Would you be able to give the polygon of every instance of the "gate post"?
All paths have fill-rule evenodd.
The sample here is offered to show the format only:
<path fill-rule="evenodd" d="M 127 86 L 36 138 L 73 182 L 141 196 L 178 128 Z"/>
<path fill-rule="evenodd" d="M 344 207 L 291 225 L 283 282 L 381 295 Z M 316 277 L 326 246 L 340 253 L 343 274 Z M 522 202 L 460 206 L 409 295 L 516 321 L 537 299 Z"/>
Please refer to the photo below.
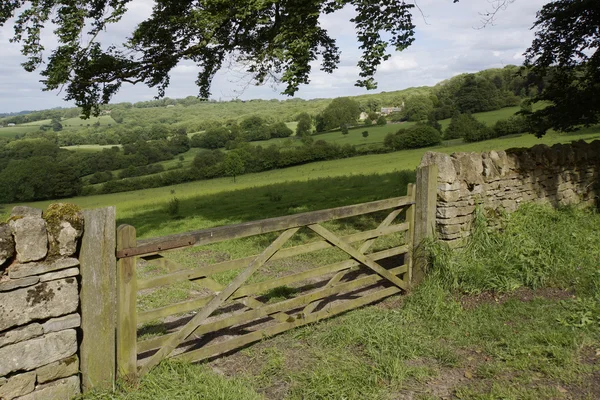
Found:
<path fill-rule="evenodd" d="M 413 267 L 411 285 L 419 284 L 423 280 L 427 263 L 426 255 L 423 248 L 423 240 L 433 236 L 435 230 L 436 216 L 437 184 L 438 168 L 436 164 L 431 165 L 417 168 L 416 180 L 415 211 L 414 219 L 415 218 L 413 238 L 412 259 Z"/>
<path fill-rule="evenodd" d="M 112 388 L 115 377 L 115 337 L 116 321 L 115 317 L 116 303 L 116 270 L 115 243 L 116 211 L 115 206 L 101 209 L 83 210 L 85 226 L 81 244 L 80 260 L 81 289 L 80 294 L 82 339 L 80 348 L 82 389 L 85 393 L 93 388 Z"/>
<path fill-rule="evenodd" d="M 133 380 L 137 379 L 137 324 L 136 301 L 137 290 L 136 267 L 136 257 L 126 257 L 118 260 L 117 273 L 117 344 L 116 348 L 117 352 L 117 376 L 127 378 Z M 129 248 L 136 247 L 136 231 L 134 227 L 129 225 L 120 225 L 117 230 L 117 250 L 121 250 Z"/>

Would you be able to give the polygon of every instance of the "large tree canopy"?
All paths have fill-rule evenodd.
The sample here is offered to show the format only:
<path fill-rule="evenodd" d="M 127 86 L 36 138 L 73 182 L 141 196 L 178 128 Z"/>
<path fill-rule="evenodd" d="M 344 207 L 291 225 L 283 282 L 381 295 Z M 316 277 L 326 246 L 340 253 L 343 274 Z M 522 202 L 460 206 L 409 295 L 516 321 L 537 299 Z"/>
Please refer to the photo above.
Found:
<path fill-rule="evenodd" d="M 538 78 L 547 80 L 543 90 L 535 97 L 534 101 L 548 102 L 548 106 L 538 111 L 526 113 L 537 136 L 543 136 L 549 128 L 564 131 L 570 131 L 582 125 L 587 126 L 600 122 L 600 0 L 556 0 L 547 4 L 538 12 L 535 24 L 536 36 L 531 46 L 526 53 L 526 65 L 531 67 Z"/>
<path fill-rule="evenodd" d="M 124 83 L 143 83 L 156 88 L 161 97 L 169 83 L 169 72 L 182 60 L 191 60 L 200 67 L 197 82 L 200 97 L 207 98 L 210 94 L 210 84 L 215 73 L 229 60 L 241 63 L 259 85 L 271 79 L 285 84 L 284 94 L 293 95 L 301 84 L 308 83 L 312 61 L 322 58 L 321 70 L 332 72 L 339 62 L 340 53 L 335 41 L 319 23 L 319 16 L 334 13 L 348 4 L 356 9 L 356 15 L 353 19 L 362 55 L 358 63 L 360 79 L 355 84 L 368 88 L 377 87 L 373 77 L 378 66 L 390 56 L 388 47 L 401 51 L 412 43 L 414 30 L 411 11 L 415 5 L 408 1 L 390 0 L 198 0 L 185 1 L 156 0 L 150 17 L 138 25 L 125 43 L 102 45 L 95 39 L 107 26 L 120 20 L 126 11 L 130 0 L 46 0 L 42 1 L 4 0 L 0 3 L 0 27 L 15 16 L 13 41 L 20 42 L 27 60 L 23 65 L 29 72 L 41 67 L 45 90 L 64 89 L 67 100 L 74 100 L 87 116 L 98 111 L 98 104 L 107 103 Z M 52 51 L 44 65 L 41 33 L 50 22 L 56 25 L 54 32 L 59 45 Z"/>

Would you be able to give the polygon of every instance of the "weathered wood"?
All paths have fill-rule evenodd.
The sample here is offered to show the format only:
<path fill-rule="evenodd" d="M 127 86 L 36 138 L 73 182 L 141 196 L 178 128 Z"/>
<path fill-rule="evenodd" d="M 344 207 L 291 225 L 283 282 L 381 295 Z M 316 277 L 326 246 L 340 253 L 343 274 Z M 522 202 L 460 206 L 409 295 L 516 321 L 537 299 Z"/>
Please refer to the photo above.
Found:
<path fill-rule="evenodd" d="M 290 299 L 271 304 L 264 305 L 260 308 L 237 314 L 215 321 L 200 326 L 189 336 L 198 336 L 223 329 L 228 327 L 246 323 L 275 313 L 295 309 L 304 305 L 330 296 L 355 290 L 361 287 L 366 287 L 381 281 L 383 278 L 376 274 L 363 277 L 328 288 L 323 289 Z M 158 337 L 147 339 L 138 343 L 138 353 L 141 353 L 158 348 L 164 344 L 172 334 L 169 334 Z M 391 273 L 398 275 L 407 272 L 407 266 L 403 265 L 390 270 Z"/>
<path fill-rule="evenodd" d="M 234 260 L 230 260 L 215 264 L 198 268 L 181 270 L 171 273 L 138 281 L 138 290 L 148 289 L 190 280 L 195 280 L 213 274 L 241 268 L 251 262 L 257 255 L 247 257 Z M 376 238 L 390 234 L 406 231 L 410 228 L 407 223 L 399 224 L 343 236 L 342 239 L 349 243 Z M 324 240 L 320 240 L 314 242 L 282 249 L 271 258 L 272 261 L 308 253 L 333 247 L 331 244 Z M 394 211 L 400 213 L 402 209 Z"/>
<path fill-rule="evenodd" d="M 424 277 L 427 264 L 427 258 L 423 246 L 425 238 L 432 237 L 435 228 L 437 189 L 437 178 L 438 170 L 437 165 L 431 165 L 417 168 L 416 182 L 415 207 L 413 245 L 413 259 L 412 278 L 411 285 L 413 286 L 421 282 Z"/>
<path fill-rule="evenodd" d="M 118 322 L 117 329 L 117 374 L 121 377 L 126 377 L 130 379 L 135 379 L 137 375 L 137 356 L 136 345 L 137 339 L 136 284 L 136 261 L 135 257 L 122 258 L 118 261 L 117 282 L 117 318 Z M 136 246 L 136 231 L 134 227 L 129 225 L 121 225 L 117 230 L 117 249 L 131 248 Z"/>
<path fill-rule="evenodd" d="M 305 318 L 298 319 L 292 322 L 282 323 L 217 344 L 203 347 L 199 349 L 177 355 L 175 358 L 182 359 L 191 362 L 195 362 L 224 353 L 248 344 L 254 342 L 261 340 L 266 337 L 273 336 L 291 329 L 321 320 L 379 300 L 397 293 L 402 289 L 395 287 L 390 287 L 380 291 L 369 294 L 354 300 L 350 300 L 341 304 L 327 308 L 311 314 Z"/>
<path fill-rule="evenodd" d="M 116 220 L 116 207 L 110 207 L 101 209 L 83 210 L 85 229 L 81 240 L 80 261 L 81 288 L 80 292 L 81 324 L 82 335 L 80 347 L 80 363 L 82 390 L 86 392 L 94 388 L 112 388 L 114 383 L 116 360 L 115 344 L 116 318 L 115 312 L 117 298 L 116 287 L 116 260 L 115 256 L 116 240 L 115 234 Z"/>
<path fill-rule="evenodd" d="M 334 234 L 323 227 L 315 224 L 316 225 L 309 225 L 309 228 L 314 231 L 328 241 L 345 252 L 353 258 L 368 267 L 400 288 L 407 290 L 408 287 L 405 282 L 400 279 L 375 262 L 372 258 L 361 253 L 347 243 L 343 241 Z"/>
<path fill-rule="evenodd" d="M 402 209 L 398 209 L 391 212 L 380 224 L 377 229 L 382 230 L 388 227 L 397 217 L 403 210 Z M 333 287 L 345 277 L 349 272 L 354 270 L 356 266 L 348 271 L 341 271 L 335 274 L 326 285 L 326 287 Z M 364 255 L 375 242 L 375 238 L 370 238 L 364 242 L 361 246 L 358 251 Z M 315 310 L 323 301 L 317 301 L 307 305 L 302 312 L 305 316 L 309 314 Z"/>
<path fill-rule="evenodd" d="M 405 263 L 408 267 L 408 281 L 412 283 L 413 263 L 413 247 L 414 237 L 415 211 L 415 204 L 413 204 L 407 209 L 406 216 L 406 220 L 409 226 L 407 233 L 407 242 L 409 246 L 410 251 L 406 254 L 405 259 Z M 415 184 L 409 184 L 407 189 L 408 197 L 414 200 L 416 195 L 415 190 Z"/>
<path fill-rule="evenodd" d="M 156 365 L 164 358 L 168 356 L 173 350 L 199 326 L 201 322 L 209 316 L 235 292 L 253 273 L 265 263 L 297 232 L 299 228 L 293 228 L 285 231 L 262 253 L 251 263 L 221 292 L 217 295 L 203 308 L 157 352 L 145 363 L 140 372 L 143 374 Z"/>
<path fill-rule="evenodd" d="M 236 299 L 264 292 L 277 287 L 289 285 L 326 274 L 341 271 L 360 266 L 360 262 L 353 260 L 344 261 L 319 267 L 267 281 L 242 286 L 232 295 L 232 299 Z M 144 323 L 166 317 L 171 315 L 180 314 L 192 311 L 205 305 L 215 296 L 213 294 L 195 299 L 185 301 L 154 309 L 138 312 L 138 323 Z M 408 246 L 400 246 L 370 254 L 370 257 L 374 260 L 378 260 L 403 254 L 409 251 Z"/>
<path fill-rule="evenodd" d="M 154 309 L 138 312 L 138 324 L 141 324 L 160 319 L 171 315 L 180 314 L 192 311 L 204 306 L 215 297 L 215 294 L 194 299 L 172 304 Z M 204 286 L 215 292 L 219 292 L 223 290 L 224 286 L 209 278 L 203 278 L 194 282 L 200 282 Z M 248 307 L 253 308 L 264 304 L 254 299 L 242 297 L 238 300 Z M 288 316 L 285 315 L 275 317 L 281 320 L 286 320 Z"/>
<path fill-rule="evenodd" d="M 398 197 L 389 199 L 341 207 L 268 219 L 227 226 L 212 228 L 180 234 L 161 237 L 140 241 L 138 246 L 122 249 L 117 252 L 117 257 L 140 256 L 177 248 L 202 245 L 278 231 L 344 218 L 410 205 L 411 203 L 408 197 Z"/>

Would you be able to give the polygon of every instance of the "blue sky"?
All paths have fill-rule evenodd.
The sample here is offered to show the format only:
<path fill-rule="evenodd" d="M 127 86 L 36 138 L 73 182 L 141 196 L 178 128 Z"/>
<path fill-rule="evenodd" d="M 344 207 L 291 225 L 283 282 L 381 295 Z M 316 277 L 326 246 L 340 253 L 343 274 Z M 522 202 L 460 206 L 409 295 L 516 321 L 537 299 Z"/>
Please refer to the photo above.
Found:
<path fill-rule="evenodd" d="M 464 72 L 475 72 L 483 69 L 500 67 L 510 64 L 520 64 L 523 60 L 522 54 L 531 43 L 534 34 L 530 29 L 535 19 L 535 13 L 549 0 L 516 0 L 498 14 L 494 25 L 480 29 L 480 13 L 490 10 L 495 0 L 463 0 L 455 4 L 450 0 L 417 0 L 424 15 L 415 10 L 416 40 L 412 46 L 403 52 L 396 53 L 380 67 L 376 77 L 380 87 L 376 91 L 392 91 L 414 86 L 430 85 Z M 11 112 L 29 109 L 41 109 L 72 106 L 57 92 L 42 92 L 39 73 L 26 73 L 19 64 L 23 61 L 18 45 L 8 43 L 13 29 L 8 24 L 0 29 L 0 112 Z M 358 77 L 357 63 L 360 53 L 355 38 L 354 25 L 348 21 L 353 15 L 352 8 L 346 8 L 336 13 L 322 17 L 321 24 L 335 37 L 342 52 L 340 66 L 332 75 L 319 71 L 318 65 L 314 65 L 310 84 L 302 86 L 296 96 L 306 99 L 364 94 L 370 91 L 353 86 Z M 281 87 L 247 85 L 248 77 L 235 68 L 221 70 L 214 79 L 212 89 L 214 99 L 287 98 L 279 94 Z M 119 24 L 112 27 L 100 38 L 103 44 L 121 43 L 128 32 L 151 12 L 152 0 L 132 0 L 130 10 Z M 195 84 L 196 70 L 194 64 L 182 63 L 173 70 L 170 87 L 167 91 L 167 97 L 178 98 L 198 95 Z M 141 101 L 153 99 L 157 91 L 140 85 L 125 85 L 113 101 Z M 45 36 L 46 48 L 52 48 L 53 39 L 49 31 Z"/>

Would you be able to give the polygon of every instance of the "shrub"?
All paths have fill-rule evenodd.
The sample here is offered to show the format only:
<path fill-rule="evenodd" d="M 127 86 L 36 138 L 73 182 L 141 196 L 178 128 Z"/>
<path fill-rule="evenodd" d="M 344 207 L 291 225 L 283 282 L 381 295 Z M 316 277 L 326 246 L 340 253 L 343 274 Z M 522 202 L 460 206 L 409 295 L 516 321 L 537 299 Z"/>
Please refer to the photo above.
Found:
<path fill-rule="evenodd" d="M 493 129 L 494 133 L 494 137 L 498 137 L 516 134 L 524 133 L 528 131 L 528 127 L 525 119 L 521 116 L 513 116 L 505 120 L 498 120 L 494 125 Z"/>
<path fill-rule="evenodd" d="M 441 143 L 441 133 L 434 128 L 425 124 L 417 124 L 408 129 L 402 129 L 394 134 L 388 134 L 384 140 L 384 145 L 389 148 L 395 150 L 421 148 L 436 145 Z"/>
<path fill-rule="evenodd" d="M 382 115 L 377 118 L 376 124 L 380 126 L 383 126 L 387 124 L 387 120 L 386 120 L 385 116 Z"/>
<path fill-rule="evenodd" d="M 367 131 L 363 131 L 362 134 L 363 137 L 366 138 L 369 136 L 369 132 Z"/>
<path fill-rule="evenodd" d="M 467 142 L 472 142 L 484 140 L 493 137 L 493 131 L 483 123 L 477 120 L 470 114 L 455 114 L 452 119 L 448 127 L 444 133 L 444 139 L 454 139 L 462 137 Z"/>

